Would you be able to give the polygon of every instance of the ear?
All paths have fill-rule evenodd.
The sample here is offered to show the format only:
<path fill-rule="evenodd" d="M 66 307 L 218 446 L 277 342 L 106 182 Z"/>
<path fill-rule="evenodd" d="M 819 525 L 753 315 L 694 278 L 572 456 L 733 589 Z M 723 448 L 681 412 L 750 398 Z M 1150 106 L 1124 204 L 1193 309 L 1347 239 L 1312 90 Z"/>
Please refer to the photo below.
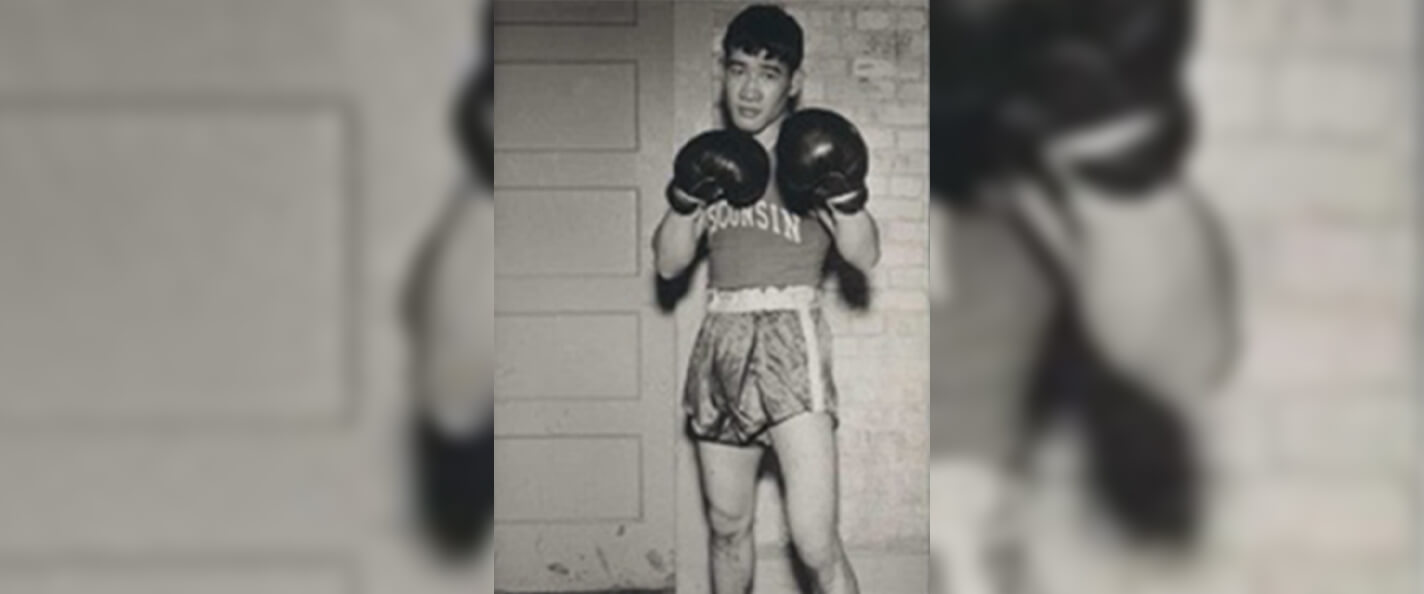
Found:
<path fill-rule="evenodd" d="M 799 68 L 792 74 L 790 86 L 789 96 L 800 98 L 802 91 L 804 80 L 804 69 Z"/>

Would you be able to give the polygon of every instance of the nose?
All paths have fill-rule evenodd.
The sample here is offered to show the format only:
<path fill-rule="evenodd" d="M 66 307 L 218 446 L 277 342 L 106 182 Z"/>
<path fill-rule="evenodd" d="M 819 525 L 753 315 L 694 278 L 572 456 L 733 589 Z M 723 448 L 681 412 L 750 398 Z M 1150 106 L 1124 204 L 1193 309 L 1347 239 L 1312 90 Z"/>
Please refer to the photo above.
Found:
<path fill-rule="evenodd" d="M 739 98 L 745 101 L 751 102 L 755 102 L 760 100 L 762 96 L 762 90 L 753 77 L 749 77 L 743 81 L 739 90 Z"/>

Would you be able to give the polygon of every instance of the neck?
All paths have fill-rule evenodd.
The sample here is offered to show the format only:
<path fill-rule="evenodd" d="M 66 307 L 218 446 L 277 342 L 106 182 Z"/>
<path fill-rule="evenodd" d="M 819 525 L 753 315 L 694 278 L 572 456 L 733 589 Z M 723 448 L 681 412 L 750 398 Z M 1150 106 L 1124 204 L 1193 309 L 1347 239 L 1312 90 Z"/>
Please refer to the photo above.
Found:
<path fill-rule="evenodd" d="M 769 150 L 773 149 L 779 136 L 781 125 L 788 115 L 784 113 L 769 124 L 754 136 L 760 142 Z"/>

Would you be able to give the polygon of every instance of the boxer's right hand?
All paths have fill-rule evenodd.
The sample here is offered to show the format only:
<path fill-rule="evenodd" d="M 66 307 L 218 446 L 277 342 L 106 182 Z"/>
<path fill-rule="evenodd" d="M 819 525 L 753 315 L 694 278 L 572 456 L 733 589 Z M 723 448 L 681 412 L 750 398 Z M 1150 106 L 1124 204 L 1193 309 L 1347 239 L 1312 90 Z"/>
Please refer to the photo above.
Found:
<path fill-rule="evenodd" d="M 674 177 L 667 190 L 667 198 L 673 211 L 686 216 L 707 205 L 724 199 L 738 207 L 751 205 L 764 194 L 770 180 L 770 159 L 762 145 L 747 133 L 730 130 L 714 130 L 699 135 L 685 145 L 677 154 L 674 164 Z"/>

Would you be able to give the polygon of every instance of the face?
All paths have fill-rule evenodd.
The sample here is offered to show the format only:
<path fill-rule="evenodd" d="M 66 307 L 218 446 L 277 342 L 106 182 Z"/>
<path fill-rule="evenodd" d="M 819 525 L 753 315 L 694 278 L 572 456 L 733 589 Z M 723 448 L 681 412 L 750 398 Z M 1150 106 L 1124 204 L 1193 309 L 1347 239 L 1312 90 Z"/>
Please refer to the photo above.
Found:
<path fill-rule="evenodd" d="M 786 111 L 789 101 L 800 93 L 801 75 L 799 71 L 791 72 L 788 66 L 780 60 L 764 58 L 764 54 L 753 56 L 741 50 L 734 50 L 724 63 L 723 98 L 732 123 L 736 128 L 754 134 L 760 133 Z"/>

